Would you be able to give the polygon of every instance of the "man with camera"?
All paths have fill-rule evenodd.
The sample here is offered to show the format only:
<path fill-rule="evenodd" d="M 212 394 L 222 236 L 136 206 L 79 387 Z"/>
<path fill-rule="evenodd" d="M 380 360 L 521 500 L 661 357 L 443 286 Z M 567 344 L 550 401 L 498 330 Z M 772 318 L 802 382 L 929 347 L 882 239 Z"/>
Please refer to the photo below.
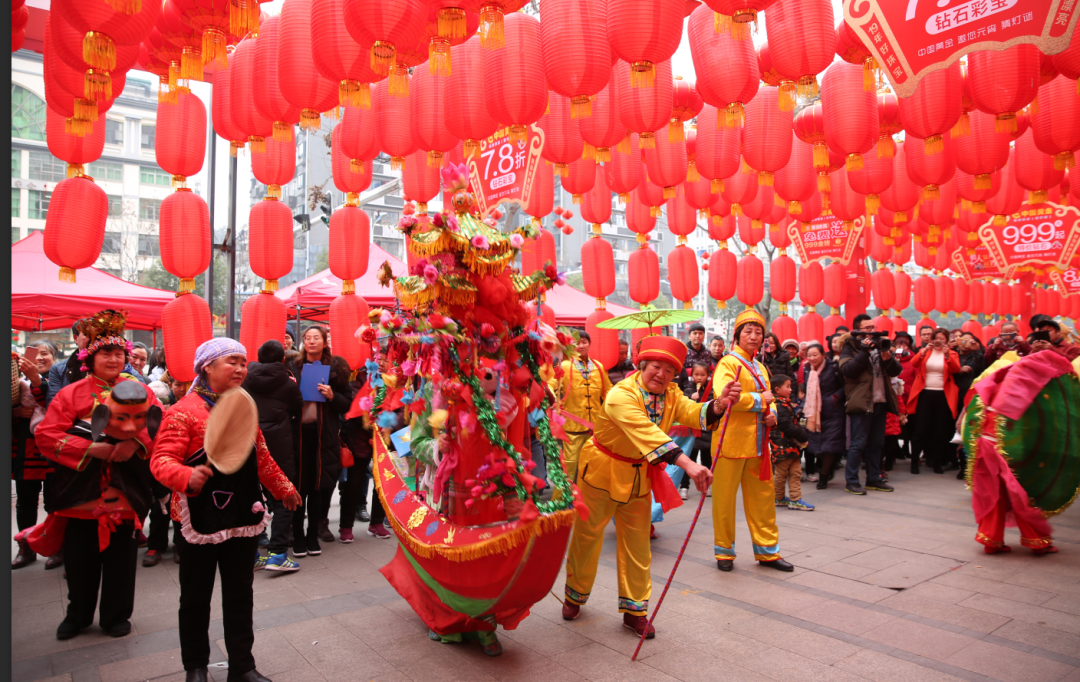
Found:
<path fill-rule="evenodd" d="M 890 493 L 894 489 L 884 480 L 881 468 L 887 413 L 898 414 L 898 401 L 889 379 L 900 375 L 901 364 L 894 358 L 890 341 L 885 332 L 876 332 L 873 320 L 867 314 L 860 314 L 853 320 L 854 331 L 844 336 L 839 365 L 845 380 L 846 408 L 850 426 L 850 443 L 847 455 L 846 478 L 846 492 L 857 495 L 866 495 L 866 489 Z M 867 466 L 866 486 L 860 485 L 859 472 L 864 458 Z"/>
<path fill-rule="evenodd" d="M 984 355 L 985 365 L 989 366 L 1007 352 L 1014 351 L 1018 356 L 1023 357 L 1031 353 L 1033 349 L 1019 333 L 1019 329 L 1016 323 L 1007 320 L 1001 324 L 998 338 L 987 349 Z"/>

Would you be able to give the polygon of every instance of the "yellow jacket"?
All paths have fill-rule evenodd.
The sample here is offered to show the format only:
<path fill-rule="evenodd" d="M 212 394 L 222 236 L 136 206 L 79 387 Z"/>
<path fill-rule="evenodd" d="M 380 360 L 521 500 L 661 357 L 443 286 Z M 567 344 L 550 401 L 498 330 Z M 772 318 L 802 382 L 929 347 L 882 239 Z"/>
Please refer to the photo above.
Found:
<path fill-rule="evenodd" d="M 752 458 L 768 454 L 764 418 L 766 413 L 761 394 L 770 388 L 768 369 L 736 345 L 732 352 L 722 358 L 714 374 L 713 386 L 715 397 L 719 397 L 724 386 L 734 379 L 741 366 L 742 370 L 739 380 L 742 391 L 738 403 L 733 406 L 723 446 L 718 456 L 729 458 Z M 712 449 L 715 454 L 719 446 L 719 433 L 713 433 Z M 748 365 L 756 371 L 757 377 L 748 369 Z"/>
<path fill-rule="evenodd" d="M 636 372 L 612 387 L 595 423 L 594 436 L 583 447 L 579 461 L 579 476 L 593 487 L 607 491 L 613 501 L 623 503 L 629 502 L 636 488 L 638 497 L 650 494 L 651 485 L 642 468 L 677 447 L 667 434 L 674 423 L 697 429 L 715 429 L 719 422 L 707 426 L 706 413 L 709 404 L 698 403 L 687 398 L 673 381 L 663 396 L 664 408 L 658 425 L 650 420 L 646 407 L 644 389 L 640 382 L 640 373 Z M 632 463 L 616 460 L 598 449 L 594 440 L 611 452 L 622 457 L 641 461 Z"/>
<path fill-rule="evenodd" d="M 605 367 L 599 361 L 591 360 L 593 367 L 586 382 L 575 361 L 567 360 L 562 362 L 563 377 L 558 380 L 553 378 L 549 379 L 549 386 L 556 395 L 563 400 L 563 410 L 581 419 L 594 424 L 599 417 L 605 399 L 612 386 Z M 587 428 L 569 419 L 564 427 L 567 432 L 579 433 L 586 432 Z"/>

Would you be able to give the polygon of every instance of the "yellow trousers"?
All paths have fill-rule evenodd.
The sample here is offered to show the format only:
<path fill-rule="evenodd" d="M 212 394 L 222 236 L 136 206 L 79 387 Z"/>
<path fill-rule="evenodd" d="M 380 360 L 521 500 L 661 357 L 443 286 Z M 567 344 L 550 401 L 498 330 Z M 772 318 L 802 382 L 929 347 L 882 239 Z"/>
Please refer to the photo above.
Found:
<path fill-rule="evenodd" d="M 773 480 L 761 481 L 758 476 L 764 459 L 760 457 L 741 459 L 721 458 L 717 461 L 714 473 L 713 489 L 714 553 L 717 559 L 734 559 L 736 555 L 733 547 L 735 538 L 735 510 L 736 494 L 741 486 L 744 511 L 750 531 L 756 560 L 765 561 L 779 559 L 778 531 L 775 518 L 774 485 Z"/>
<path fill-rule="evenodd" d="M 589 507 L 588 521 L 579 518 L 575 524 L 570 544 L 566 568 L 567 578 L 565 589 L 566 600 L 582 606 L 588 599 L 595 579 L 606 527 L 611 519 L 615 518 L 616 528 L 619 612 L 647 616 L 648 602 L 651 595 L 651 549 L 650 544 L 651 494 L 631 498 L 630 502 L 623 504 L 612 501 L 608 493 L 581 481 L 579 487 L 583 502 Z"/>
<path fill-rule="evenodd" d="M 566 432 L 570 440 L 562 443 L 562 451 L 563 467 L 569 483 L 577 483 L 578 464 L 581 452 L 586 442 L 592 437 L 593 433 L 590 431 L 582 433 L 576 433 Z M 556 489 L 553 493 L 552 500 L 557 502 L 562 496 L 560 490 Z"/>

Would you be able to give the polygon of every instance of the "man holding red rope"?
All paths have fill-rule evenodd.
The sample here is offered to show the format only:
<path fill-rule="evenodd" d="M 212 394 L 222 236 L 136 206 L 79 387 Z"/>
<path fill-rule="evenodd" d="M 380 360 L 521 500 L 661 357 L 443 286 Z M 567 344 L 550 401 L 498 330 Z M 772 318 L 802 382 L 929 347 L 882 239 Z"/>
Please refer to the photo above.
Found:
<path fill-rule="evenodd" d="M 726 439 L 720 444 L 718 434 L 713 435 L 714 458 L 718 458 L 714 471 L 715 489 L 713 497 L 714 551 L 720 571 L 731 571 L 736 554 L 734 549 L 736 493 L 741 486 L 745 513 L 751 534 L 755 557 L 762 565 L 784 571 L 792 571 L 794 566 L 780 557 L 774 502 L 773 478 L 769 451 L 769 430 L 777 423 L 770 407 L 774 397 L 769 389 L 769 373 L 765 366 L 754 359 L 765 336 L 765 319 L 752 308 L 737 315 L 732 352 L 722 358 L 714 375 L 713 387 L 725 386 L 736 379 L 741 387 L 740 398 L 733 405 Z"/>

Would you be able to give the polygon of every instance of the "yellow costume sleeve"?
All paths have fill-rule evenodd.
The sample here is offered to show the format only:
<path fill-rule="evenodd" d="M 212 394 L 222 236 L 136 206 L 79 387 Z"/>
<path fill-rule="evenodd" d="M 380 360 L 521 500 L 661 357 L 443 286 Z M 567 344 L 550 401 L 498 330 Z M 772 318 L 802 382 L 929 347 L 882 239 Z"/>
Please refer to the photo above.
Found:
<path fill-rule="evenodd" d="M 601 377 L 601 395 L 603 400 L 605 400 L 613 385 L 610 380 L 607 369 L 600 363 L 594 360 L 594 363 L 598 369 Z"/>
<path fill-rule="evenodd" d="M 700 430 L 715 430 L 719 422 L 710 425 L 707 422 L 707 414 L 711 403 L 699 403 L 685 396 L 678 388 L 673 392 L 669 390 L 667 398 L 674 407 L 674 423 Z"/>
<path fill-rule="evenodd" d="M 557 398 L 561 399 L 566 396 L 564 389 L 568 382 L 570 377 L 571 365 L 570 361 L 564 361 L 560 364 L 563 371 L 562 379 L 556 378 L 553 371 L 548 381 L 548 386 Z"/>
<path fill-rule="evenodd" d="M 740 360 L 730 356 L 725 356 L 718 365 L 713 382 L 714 397 L 719 398 L 723 388 L 729 382 L 734 380 L 741 366 L 740 383 L 743 389 L 738 402 L 733 405 L 731 409 L 737 412 L 762 412 L 764 408 L 761 393 L 756 391 L 756 387 L 752 377 L 747 369 L 741 364 Z M 756 367 L 760 371 L 761 367 Z"/>
<path fill-rule="evenodd" d="M 637 388 L 636 382 L 630 382 L 625 385 L 621 384 L 609 393 L 603 409 L 609 420 L 620 429 L 622 437 L 629 441 L 650 463 L 677 447 L 665 431 L 649 419 L 643 401 Z M 670 421 L 665 418 L 662 423 Z"/>

